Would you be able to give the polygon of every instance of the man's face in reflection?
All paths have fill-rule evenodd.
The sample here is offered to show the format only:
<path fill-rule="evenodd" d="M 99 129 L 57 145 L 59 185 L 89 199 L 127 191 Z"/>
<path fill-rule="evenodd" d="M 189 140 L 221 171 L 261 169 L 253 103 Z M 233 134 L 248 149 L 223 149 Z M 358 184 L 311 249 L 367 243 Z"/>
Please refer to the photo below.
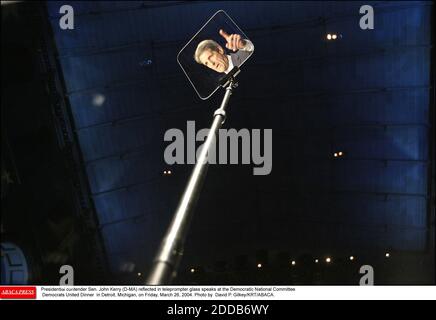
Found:
<path fill-rule="evenodd" d="M 224 54 L 224 50 L 221 47 L 217 50 L 207 49 L 203 51 L 199 58 L 202 64 L 215 71 L 221 73 L 225 72 L 228 69 L 229 65 L 228 57 Z"/>

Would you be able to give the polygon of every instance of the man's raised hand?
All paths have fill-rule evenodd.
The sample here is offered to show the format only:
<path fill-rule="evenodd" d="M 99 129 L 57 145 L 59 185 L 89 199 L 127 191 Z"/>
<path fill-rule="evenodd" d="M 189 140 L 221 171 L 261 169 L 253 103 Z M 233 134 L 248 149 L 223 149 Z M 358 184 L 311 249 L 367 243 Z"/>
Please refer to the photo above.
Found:
<path fill-rule="evenodd" d="M 236 51 L 244 48 L 245 43 L 239 34 L 230 34 L 226 33 L 222 28 L 221 30 L 220 28 L 219 33 L 226 41 L 226 48 L 228 48 L 230 50 Z"/>

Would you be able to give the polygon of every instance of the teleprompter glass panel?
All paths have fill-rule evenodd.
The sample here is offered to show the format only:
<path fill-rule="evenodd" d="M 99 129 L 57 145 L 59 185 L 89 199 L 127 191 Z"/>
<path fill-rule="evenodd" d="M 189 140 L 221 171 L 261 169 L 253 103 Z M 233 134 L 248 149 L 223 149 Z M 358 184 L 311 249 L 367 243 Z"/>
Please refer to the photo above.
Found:
<path fill-rule="evenodd" d="M 223 84 L 223 80 L 235 71 L 235 67 L 241 67 L 245 62 L 254 52 L 254 45 L 230 17 L 224 11 L 220 10 L 213 15 L 205 24 L 188 42 L 182 49 L 177 56 L 177 60 L 183 71 L 201 99 L 205 100 L 212 96 L 215 91 Z"/>

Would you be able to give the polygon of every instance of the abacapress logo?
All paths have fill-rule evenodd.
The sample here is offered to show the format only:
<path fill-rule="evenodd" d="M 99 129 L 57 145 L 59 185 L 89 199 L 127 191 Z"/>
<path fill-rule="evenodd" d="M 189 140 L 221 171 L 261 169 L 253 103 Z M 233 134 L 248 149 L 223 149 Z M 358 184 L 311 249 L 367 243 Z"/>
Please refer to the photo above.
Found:
<path fill-rule="evenodd" d="M 27 287 L 9 286 L 1 286 L 0 289 L 0 299 L 36 299 L 36 287 L 31 287 L 25 286 Z"/>

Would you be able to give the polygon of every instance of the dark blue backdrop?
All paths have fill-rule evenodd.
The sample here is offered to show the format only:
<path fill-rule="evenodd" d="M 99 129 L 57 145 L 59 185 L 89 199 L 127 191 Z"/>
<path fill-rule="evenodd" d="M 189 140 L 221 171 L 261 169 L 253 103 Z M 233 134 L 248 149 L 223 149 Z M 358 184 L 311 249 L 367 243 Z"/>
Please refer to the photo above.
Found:
<path fill-rule="evenodd" d="M 226 128 L 273 128 L 273 170 L 270 176 L 252 176 L 251 166 L 211 166 L 187 243 L 185 264 L 208 263 L 243 253 L 250 254 L 259 249 L 286 250 L 297 254 L 308 252 L 314 255 L 366 251 L 391 250 L 424 251 L 427 244 L 427 211 L 429 144 L 430 28 L 431 2 L 371 2 L 375 10 L 375 30 L 359 29 L 359 7 L 368 2 L 165 2 L 60 2 L 48 1 L 48 7 L 69 98 L 99 219 L 99 223 L 113 274 L 144 270 L 149 266 L 192 166 L 167 167 L 163 161 L 164 133 L 169 128 L 186 129 L 186 120 L 195 120 L 198 128 L 207 127 L 223 92 L 219 91 L 210 101 L 200 101 L 176 63 L 176 56 L 179 50 L 214 12 L 223 8 L 255 43 L 256 51 L 239 76 L 240 84 L 231 100 Z M 75 30 L 59 29 L 59 8 L 64 3 L 72 5 L 75 11 Z M 326 41 L 327 32 L 343 35 L 339 41 Z M 345 157 L 332 157 L 336 151 L 344 151 Z M 166 177 L 161 173 L 169 168 L 174 173 Z"/>

